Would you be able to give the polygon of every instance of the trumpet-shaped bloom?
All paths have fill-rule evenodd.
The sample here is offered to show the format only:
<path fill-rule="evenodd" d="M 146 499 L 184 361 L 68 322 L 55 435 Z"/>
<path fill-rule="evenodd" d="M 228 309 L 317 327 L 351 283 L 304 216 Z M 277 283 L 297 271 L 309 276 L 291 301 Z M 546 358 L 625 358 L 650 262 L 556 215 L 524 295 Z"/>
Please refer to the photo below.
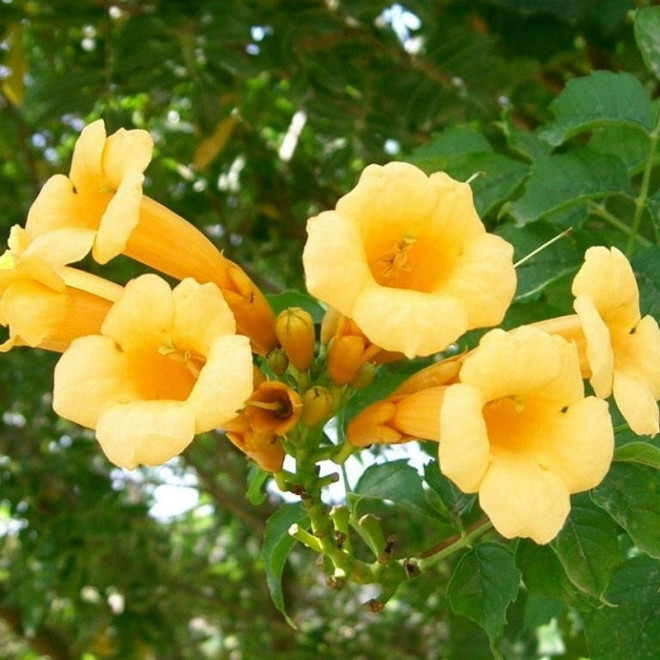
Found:
<path fill-rule="evenodd" d="M 239 331 L 249 336 L 258 352 L 265 354 L 276 345 L 273 313 L 264 296 L 241 268 L 223 256 L 205 235 L 181 217 L 143 194 L 144 171 L 151 160 L 153 141 L 146 131 L 121 129 L 107 137 L 103 120 L 97 120 L 83 129 L 75 147 L 69 176 L 55 175 L 48 180 L 30 208 L 25 229 L 26 240 L 31 242 L 57 229 L 63 248 L 69 240 L 79 244 L 86 241 L 94 259 L 103 264 L 122 253 L 155 269 L 179 279 L 191 277 L 202 283 L 213 282 L 220 288 L 236 317 Z"/>
<path fill-rule="evenodd" d="M 572 290 L 575 296 L 574 307 L 580 320 L 586 341 L 586 352 L 591 374 L 590 382 L 597 396 L 606 398 L 613 393 L 616 404 L 633 431 L 639 434 L 656 434 L 660 430 L 658 406 L 656 402 L 660 397 L 660 331 L 657 321 L 651 316 L 640 317 L 639 292 L 633 271 L 626 257 L 616 248 L 592 247 L 587 250 L 584 264 L 574 279 Z"/>
<path fill-rule="evenodd" d="M 157 275 L 144 275 L 131 281 L 108 313 L 99 334 L 75 339 L 56 365 L 53 407 L 60 416 L 97 431 L 96 435 L 109 460 L 117 465 L 131 469 L 140 464 L 157 465 L 182 452 L 196 434 L 212 430 L 235 416 L 252 391 L 253 372 L 250 347 L 246 337 L 235 334 L 234 318 L 219 289 L 211 283 L 201 285 L 192 279 L 186 279 L 173 289 Z"/>
<path fill-rule="evenodd" d="M 428 355 L 444 349 L 467 330 L 499 323 L 511 301 L 516 287 L 516 277 L 512 262 L 513 248 L 500 237 L 487 233 L 475 210 L 469 185 L 454 180 L 444 173 L 436 173 L 428 177 L 413 165 L 397 162 L 383 166 L 370 165 L 364 170 L 356 187 L 338 201 L 335 210 L 323 212 L 307 222 L 308 239 L 302 256 L 309 292 L 354 320 L 371 342 L 387 350 L 401 352 L 409 357 Z"/>
<path fill-rule="evenodd" d="M 447 387 L 441 407 L 439 461 L 442 472 L 467 493 L 478 492 L 480 504 L 500 533 L 507 538 L 530 537 L 538 543 L 548 543 L 560 530 L 571 508 L 569 495 L 595 487 L 604 478 L 612 458 L 614 438 L 607 403 L 595 397 L 585 397 L 576 347 L 559 336 L 549 334 L 537 328 L 523 326 L 509 333 L 497 329 L 485 334 L 477 348 L 464 361 L 460 374 L 460 382 Z"/>
<path fill-rule="evenodd" d="M 81 249 L 85 251 L 88 247 L 69 242 L 64 250 L 52 250 L 52 239 L 57 240 L 57 231 L 23 249 L 21 242 L 23 237 L 21 228 L 14 228 L 10 236 L 10 249 L 0 257 L 0 324 L 9 327 L 9 338 L 0 347 L 0 352 L 8 351 L 14 346 L 25 345 L 63 352 L 74 338 L 99 332 L 104 318 L 112 304 L 122 292 L 122 287 L 107 280 L 64 265 L 77 259 Z"/>
<path fill-rule="evenodd" d="M 246 402 L 245 407 L 238 416 L 224 425 L 225 432 L 230 441 L 259 465 L 264 470 L 273 472 L 281 470 L 284 458 L 284 451 L 278 437 L 290 431 L 301 420 L 302 402 L 298 393 L 279 381 L 264 381 L 259 384 Z"/>

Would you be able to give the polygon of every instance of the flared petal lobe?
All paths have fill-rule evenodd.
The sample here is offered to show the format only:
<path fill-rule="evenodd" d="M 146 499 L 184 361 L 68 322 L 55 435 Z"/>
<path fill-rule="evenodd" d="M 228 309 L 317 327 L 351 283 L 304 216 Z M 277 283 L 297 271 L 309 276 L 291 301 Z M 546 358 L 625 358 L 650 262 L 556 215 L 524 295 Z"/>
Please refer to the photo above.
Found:
<path fill-rule="evenodd" d="M 308 238 L 303 255 L 307 287 L 311 293 L 354 321 L 373 343 L 389 351 L 402 352 L 408 357 L 429 355 L 444 349 L 468 329 L 499 323 L 512 299 L 516 285 L 512 246 L 499 237 L 487 234 L 475 210 L 469 185 L 454 180 L 442 172 L 428 176 L 411 164 L 397 162 L 382 166 L 370 165 L 364 170 L 356 187 L 338 201 L 336 208 L 309 219 L 307 226 Z"/>
<path fill-rule="evenodd" d="M 500 533 L 506 537 L 530 537 L 538 543 L 547 543 L 559 532 L 569 511 L 570 494 L 594 488 L 605 477 L 612 458 L 614 442 L 612 425 L 606 402 L 594 397 L 584 397 L 576 345 L 536 328 L 522 327 L 512 331 L 493 330 L 485 335 L 477 348 L 465 358 L 459 377 L 461 383 L 447 385 L 441 409 L 439 459 L 441 470 L 465 492 L 478 492 L 480 504 Z"/>
<path fill-rule="evenodd" d="M 211 283 L 202 285 L 190 279 L 184 280 L 173 290 L 157 275 L 144 275 L 130 282 L 108 313 L 100 334 L 77 339 L 62 356 L 55 368 L 54 409 L 60 416 L 95 430 L 108 458 L 121 467 L 134 468 L 137 464 L 156 465 L 182 452 L 196 434 L 212 430 L 235 416 L 252 391 L 253 371 L 248 338 L 233 334 L 235 326 L 232 314 L 219 289 Z"/>
<path fill-rule="evenodd" d="M 597 396 L 607 399 L 612 393 L 620 411 L 634 432 L 640 435 L 654 435 L 660 431 L 660 413 L 656 402 L 660 397 L 660 331 L 657 321 L 650 316 L 641 317 L 638 288 L 631 265 L 617 248 L 593 247 L 586 251 L 584 263 L 574 280 L 572 290 L 575 297 L 574 308 L 579 318 L 586 341 L 586 353 L 591 373 L 590 381 Z"/>

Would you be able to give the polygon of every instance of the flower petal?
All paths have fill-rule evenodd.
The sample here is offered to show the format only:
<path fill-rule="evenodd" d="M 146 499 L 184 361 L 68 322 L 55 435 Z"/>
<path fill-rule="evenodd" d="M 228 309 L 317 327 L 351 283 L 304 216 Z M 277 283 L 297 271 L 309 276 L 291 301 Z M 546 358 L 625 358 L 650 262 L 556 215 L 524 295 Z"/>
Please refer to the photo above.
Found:
<path fill-rule="evenodd" d="M 373 343 L 387 350 L 403 352 L 407 357 L 424 356 L 441 351 L 463 334 L 467 329 L 467 316 L 464 308 L 457 299 L 443 296 L 433 296 L 417 291 L 374 286 L 364 289 L 354 305 L 353 319 Z"/>
<path fill-rule="evenodd" d="M 184 402 L 160 400 L 162 401 L 137 401 L 113 406 L 105 410 L 100 416 L 96 430 L 97 438 L 105 454 L 112 463 L 127 469 L 133 469 L 141 463 L 148 466 L 160 464 L 181 453 L 193 440 L 195 423 L 193 410 Z"/>
<path fill-rule="evenodd" d="M 633 431 L 639 435 L 654 435 L 660 432 L 660 413 L 654 396 L 646 383 L 623 371 L 614 371 L 613 390 L 615 401 L 621 413 Z"/>
<path fill-rule="evenodd" d="M 98 231 L 92 254 L 94 259 L 100 264 L 104 264 L 123 252 L 128 242 L 131 233 L 138 224 L 140 217 L 140 207 L 143 194 L 142 184 L 145 176 L 138 170 L 131 170 L 125 174 L 120 186 L 109 201 L 99 221 Z"/>
<path fill-rule="evenodd" d="M 152 159 L 153 139 L 147 131 L 139 129 L 128 130 L 121 128 L 109 136 L 105 142 L 102 159 L 102 169 L 105 184 L 116 190 L 121 188 L 127 174 L 135 172 L 143 173 Z"/>
<path fill-rule="evenodd" d="M 587 296 L 608 325 L 634 326 L 640 317 L 638 288 L 631 265 L 621 251 L 616 248 L 608 249 L 602 246 L 595 246 L 586 250 L 584 263 L 573 280 L 572 291 L 575 297 Z"/>
<path fill-rule="evenodd" d="M 236 321 L 220 290 L 214 283 L 201 284 L 191 278 L 186 278 L 179 283 L 173 291 L 174 309 L 174 323 L 171 334 L 174 344 L 178 346 L 184 346 L 203 355 L 207 354 L 214 339 L 220 335 L 234 334 L 236 330 Z"/>
<path fill-rule="evenodd" d="M 102 327 L 102 333 L 111 338 L 125 350 L 141 350 L 147 348 L 157 348 L 167 338 L 174 319 L 174 303 L 172 291 L 166 281 L 154 274 L 145 274 L 128 282 L 123 292 L 109 312 Z"/>
<path fill-rule="evenodd" d="M 490 461 L 490 449 L 486 425 L 482 412 L 483 402 L 479 391 L 470 385 L 456 384 L 448 387 L 445 393 L 440 414 L 440 434 L 439 461 L 442 472 L 462 490 L 467 493 L 477 492 Z"/>
<path fill-rule="evenodd" d="M 585 295 L 578 295 L 574 301 L 574 308 L 580 319 L 587 344 L 586 352 L 591 374 L 590 382 L 596 395 L 602 398 L 607 398 L 611 394 L 614 363 L 614 353 L 609 329 L 599 314 L 592 300 Z"/>
<path fill-rule="evenodd" d="M 570 510 L 570 501 L 569 494 L 561 479 L 552 473 L 542 469 L 533 463 L 509 452 L 500 450 L 494 453 L 492 463 L 483 479 L 479 491 L 479 503 L 491 520 L 498 532 L 507 538 L 528 537 L 540 544 L 548 543 L 558 534 Z"/>
<path fill-rule="evenodd" d="M 84 127 L 76 141 L 70 171 L 70 179 L 77 188 L 84 189 L 100 188 L 101 166 L 106 137 L 105 123 L 100 119 Z"/>
<path fill-rule="evenodd" d="M 208 431 L 220 426 L 235 416 L 253 391 L 252 357 L 248 338 L 241 335 L 224 335 L 216 339 L 211 346 L 202 369 L 188 399 L 189 404 L 196 418 L 195 432 L 199 433 Z"/>
<path fill-rule="evenodd" d="M 333 211 L 328 211 L 308 220 L 307 225 L 308 238 L 303 253 L 307 289 L 311 294 L 333 306 L 343 314 L 350 317 L 353 315 L 353 305 L 364 287 L 374 283 L 373 277 L 368 267 L 358 227 L 352 221 Z"/>
<path fill-rule="evenodd" d="M 580 400 L 564 409 L 546 417 L 546 434 L 535 437 L 534 454 L 530 458 L 542 468 L 554 474 L 560 478 L 570 493 L 582 492 L 598 485 L 605 476 L 611 463 L 614 446 L 614 433 L 607 403 L 595 397 L 590 397 Z"/>
<path fill-rule="evenodd" d="M 61 357 L 55 368 L 54 375 L 53 409 L 60 416 L 88 428 L 95 428 L 101 414 L 108 408 L 116 404 L 134 400 L 137 396 L 127 370 L 127 364 L 123 355 L 110 338 L 97 335 L 76 338 Z"/>
<path fill-rule="evenodd" d="M 466 308 L 469 326 L 473 328 L 491 326 L 501 322 L 514 296 L 517 283 L 516 273 L 512 264 L 513 246 L 498 236 L 486 233 L 466 246 L 454 269 L 452 277 L 444 280 L 437 293 L 458 298 Z"/>
<path fill-rule="evenodd" d="M 581 398 L 584 391 L 578 367 L 579 361 L 575 347 L 558 336 L 550 335 L 534 327 L 522 326 L 510 332 L 499 329 L 492 330 L 482 337 L 478 349 L 466 358 L 460 372 L 460 381 L 478 386 L 485 401 L 491 401 L 513 395 L 517 396 L 531 394 L 542 397 L 544 402 L 561 402 L 560 406 Z"/>

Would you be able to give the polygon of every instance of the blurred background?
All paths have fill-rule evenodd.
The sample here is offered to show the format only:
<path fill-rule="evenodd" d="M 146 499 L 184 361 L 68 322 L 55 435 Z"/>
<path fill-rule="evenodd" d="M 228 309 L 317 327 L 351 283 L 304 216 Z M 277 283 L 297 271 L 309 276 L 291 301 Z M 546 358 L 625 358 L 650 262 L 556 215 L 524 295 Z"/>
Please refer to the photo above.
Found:
<path fill-rule="evenodd" d="M 229 258 L 240 263 L 269 295 L 304 287 L 301 260 L 307 217 L 335 205 L 337 198 L 354 186 L 364 165 L 407 157 L 439 131 L 455 126 L 473 128 L 496 145 L 504 143 L 503 124 L 528 132 L 549 118 L 548 105 L 569 79 L 597 69 L 627 70 L 651 86 L 634 42 L 630 11 L 643 4 L 627 0 L 408 0 L 399 4 L 374 0 L 116 0 L 0 0 L 0 233 L 4 242 L 12 224 L 23 224 L 31 202 L 50 174 L 67 173 L 75 138 L 86 123 L 103 116 L 109 133 L 121 127 L 147 129 L 155 139 L 155 156 L 147 171 L 146 192 L 204 230 Z M 288 610 L 299 626 L 294 631 L 271 604 L 259 555 L 264 523 L 277 506 L 277 495 L 245 497 L 250 465 L 223 438 L 210 435 L 197 439 L 184 455 L 161 469 L 124 472 L 107 463 L 91 433 L 56 418 L 51 409 L 52 368 L 57 355 L 19 348 L 0 358 L 0 659 L 197 659 L 418 658 L 476 659 L 489 657 L 487 635 L 469 621 L 449 612 L 436 580 L 407 584 L 382 613 L 374 614 L 361 605 L 370 595 L 352 587 L 338 593 L 327 588 L 310 552 L 294 551 L 284 571 Z M 586 653 L 578 625 L 564 619 L 561 641 L 548 628 L 548 606 L 521 597 L 509 613 L 507 658 L 580 657 Z M 386 517 L 400 538 L 413 545 L 429 523 L 391 508 Z M 103 269 L 103 275 L 122 283 L 140 270 L 120 258 Z M 483 217 L 490 230 L 501 230 L 496 208 Z"/>

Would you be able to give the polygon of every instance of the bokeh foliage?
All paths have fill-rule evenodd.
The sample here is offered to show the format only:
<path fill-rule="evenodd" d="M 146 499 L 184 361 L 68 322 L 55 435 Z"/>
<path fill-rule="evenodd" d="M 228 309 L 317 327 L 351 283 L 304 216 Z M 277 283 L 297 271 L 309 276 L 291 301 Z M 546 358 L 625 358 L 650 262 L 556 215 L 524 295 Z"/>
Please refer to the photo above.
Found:
<path fill-rule="evenodd" d="M 203 229 L 270 294 L 303 287 L 301 255 L 307 216 L 333 205 L 353 185 L 364 164 L 400 158 L 465 179 L 481 171 L 473 186 L 486 225 L 513 241 L 520 258 L 567 226 L 574 235 L 524 267 L 520 294 L 507 322 L 551 315 L 568 312 L 565 290 L 588 244 L 627 241 L 604 217 L 633 214 L 626 191 L 637 187 L 649 154 L 647 132 L 659 85 L 635 43 L 631 0 L 548 0 L 410 0 L 399 5 L 373 0 L 220 0 L 202 1 L 6 0 L 0 4 L 0 221 L 4 237 L 12 224 L 23 223 L 31 202 L 48 175 L 66 170 L 81 125 L 102 116 L 110 132 L 122 126 L 148 129 L 156 140 L 156 155 L 148 170 L 147 192 Z M 462 615 L 458 589 L 444 596 L 452 566 L 439 566 L 436 579 L 406 584 L 384 611 L 376 615 L 361 607 L 369 595 L 352 588 L 337 593 L 327 588 L 307 552 L 295 550 L 283 567 L 286 604 L 299 629 L 291 629 L 271 603 L 259 550 L 266 522 L 278 502 L 274 494 L 257 504 L 245 498 L 250 466 L 218 436 L 201 437 L 170 469 L 121 473 L 106 463 L 91 434 L 55 418 L 49 401 L 54 355 L 16 350 L 3 357 L 0 368 L 0 525 L 0 658 L 316 658 L 481 658 L 489 655 L 488 635 Z M 608 586 L 597 571 L 586 590 L 578 590 L 556 563 L 566 553 L 521 542 L 514 552 L 525 578 L 542 567 L 546 576 L 509 609 L 501 647 L 507 658 L 534 658 L 553 652 L 538 628 L 554 620 L 561 631 L 562 658 L 580 658 L 587 654 L 581 611 Z M 368 510 L 381 514 L 408 552 L 420 549 L 436 529 L 428 516 L 369 497 Z M 174 518 L 155 517 L 152 508 L 161 482 L 192 483 L 199 492 L 199 505 Z M 587 84 L 606 109 L 580 125 L 564 90 Z M 658 563 L 643 556 L 617 573 L 605 596 L 614 603 L 641 571 L 656 576 Z M 639 258 L 646 312 L 658 314 L 656 251 Z M 601 172 L 592 191 L 559 189 L 567 170 L 577 172 L 586 159 Z M 601 511 L 582 499 L 572 515 L 591 521 Z M 648 221 L 640 229 L 645 245 L 657 242 L 657 226 Z M 131 264 L 112 264 L 118 282 L 135 272 Z M 609 627 L 608 614 L 597 614 L 591 631 Z M 608 658 L 593 632 L 592 657 Z M 620 480 L 642 467 L 619 464 Z M 461 557 L 466 576 L 478 556 Z M 601 553 L 610 568 L 615 551 L 605 546 Z M 499 554 L 501 546 L 485 546 L 477 552 Z M 652 589 L 646 596 L 649 608 L 658 605 Z M 591 193 L 612 192 L 604 201 Z M 610 111 L 614 129 L 603 118 Z"/>

